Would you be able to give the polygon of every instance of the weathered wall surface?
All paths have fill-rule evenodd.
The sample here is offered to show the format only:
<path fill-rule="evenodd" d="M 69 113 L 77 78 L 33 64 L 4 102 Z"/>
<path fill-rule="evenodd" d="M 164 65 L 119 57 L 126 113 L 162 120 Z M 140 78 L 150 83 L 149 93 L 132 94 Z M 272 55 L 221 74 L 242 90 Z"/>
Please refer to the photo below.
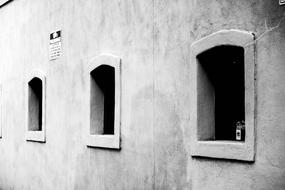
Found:
<path fill-rule="evenodd" d="M 0 60 L 2 91 L 2 125 L 3 137 L 0 141 L 0 189 L 165 189 L 285 189 L 285 183 L 285 82 L 285 22 L 284 7 L 279 6 L 278 1 L 230 0 L 207 1 L 187 0 L 176 1 L 170 0 L 125 0 L 109 1 L 105 0 L 65 1 L 40 0 L 36 1 L 15 0 L 0 9 Z M 256 161 L 252 163 L 191 157 L 189 148 L 190 136 L 189 114 L 191 110 L 189 84 L 191 77 L 189 73 L 190 46 L 192 42 L 221 29 L 238 29 L 252 31 L 257 35 L 256 57 L 257 69 L 257 122 Z M 88 105 L 86 80 L 83 75 L 88 60 L 102 53 L 109 53 L 122 57 L 122 122 L 121 127 L 122 147 L 120 151 L 86 147 L 84 140 L 84 129 L 87 124 L 87 109 Z M 46 121 L 47 142 L 43 144 L 25 141 L 25 93 L 24 77 L 33 69 L 41 69 L 47 75 Z M 63 34 L 63 53 L 60 59 L 53 61 L 48 60 L 49 33 L 60 28 Z"/>

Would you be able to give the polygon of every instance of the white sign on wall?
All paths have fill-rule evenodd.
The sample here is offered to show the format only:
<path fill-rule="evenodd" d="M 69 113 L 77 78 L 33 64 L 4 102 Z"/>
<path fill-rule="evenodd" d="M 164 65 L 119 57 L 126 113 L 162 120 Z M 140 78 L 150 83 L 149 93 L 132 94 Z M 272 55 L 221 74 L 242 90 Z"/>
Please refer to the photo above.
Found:
<path fill-rule="evenodd" d="M 285 0 L 279 0 L 279 4 L 282 5 L 284 5 L 285 4 Z"/>
<path fill-rule="evenodd" d="M 50 34 L 50 38 L 49 51 L 49 58 L 50 60 L 54 60 L 60 57 L 61 53 L 61 45 L 62 47 L 61 40 L 61 32 L 60 30 L 55 32 L 54 32 Z"/>

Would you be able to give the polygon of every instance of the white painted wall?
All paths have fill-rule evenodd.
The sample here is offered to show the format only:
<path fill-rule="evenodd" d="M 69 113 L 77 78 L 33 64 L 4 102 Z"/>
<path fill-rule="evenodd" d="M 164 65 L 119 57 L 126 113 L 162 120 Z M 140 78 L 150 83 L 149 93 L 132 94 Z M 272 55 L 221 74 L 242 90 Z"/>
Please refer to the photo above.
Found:
<path fill-rule="evenodd" d="M 2 139 L 0 139 L 0 189 L 180 189 L 257 189 L 284 189 L 285 185 L 285 140 L 285 82 L 285 46 L 284 7 L 279 6 L 277 1 L 255 1 L 213 0 L 207 1 L 185 0 L 178 1 L 168 0 L 146 0 L 142 1 L 120 0 L 109 1 L 105 0 L 39 0 L 35 1 L 15 0 L 0 8 L 0 80 L 2 84 Z M 202 158 L 192 158 L 190 154 L 191 128 L 189 115 L 191 110 L 190 71 L 190 43 L 222 29 L 236 29 L 254 31 L 258 38 L 256 47 L 257 79 L 257 122 L 256 159 L 254 163 Z M 108 53 L 122 57 L 122 74 L 121 151 L 86 147 L 84 129 L 88 123 L 87 107 L 88 107 L 86 79 L 83 74 L 89 60 L 102 53 Z M 46 144 L 25 141 L 25 76 L 33 69 L 39 69 L 46 73 Z M 62 30 L 63 53 L 60 59 L 49 61 L 49 33 L 58 29 Z"/>

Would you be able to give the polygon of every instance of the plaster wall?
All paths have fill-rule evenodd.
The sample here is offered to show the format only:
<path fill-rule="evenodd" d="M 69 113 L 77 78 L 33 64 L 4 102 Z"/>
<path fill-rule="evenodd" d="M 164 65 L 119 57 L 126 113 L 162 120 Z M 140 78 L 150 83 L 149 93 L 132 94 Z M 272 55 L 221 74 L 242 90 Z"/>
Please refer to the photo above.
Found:
<path fill-rule="evenodd" d="M 2 139 L 0 139 L 0 189 L 170 189 L 281 189 L 285 189 L 285 82 L 285 35 L 285 6 L 279 6 L 277 1 L 255 0 L 212 0 L 208 1 L 186 0 L 175 1 L 171 0 L 116 0 L 112 1 L 102 0 L 41 0 L 35 1 L 15 0 L 0 8 L 0 79 L 2 86 Z M 190 79 L 190 43 L 222 29 L 237 29 L 251 31 L 257 35 L 256 46 L 257 83 L 256 136 L 256 154 L 254 163 L 218 159 L 194 158 L 190 156 L 191 125 L 189 116 L 191 112 L 191 92 L 188 86 Z M 102 53 L 109 53 L 122 58 L 121 151 L 87 147 L 84 141 L 88 116 L 87 81 L 83 74 L 89 60 Z M 26 142 L 25 137 L 25 78 L 32 69 L 41 69 L 46 75 L 46 143 Z M 57 60 L 49 61 L 49 33 L 58 29 L 62 31 L 63 55 Z"/>

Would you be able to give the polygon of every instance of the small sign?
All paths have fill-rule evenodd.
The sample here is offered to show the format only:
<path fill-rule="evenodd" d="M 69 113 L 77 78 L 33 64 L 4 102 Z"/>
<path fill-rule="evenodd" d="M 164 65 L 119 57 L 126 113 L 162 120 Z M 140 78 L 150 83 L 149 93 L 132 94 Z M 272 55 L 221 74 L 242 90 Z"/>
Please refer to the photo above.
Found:
<path fill-rule="evenodd" d="M 54 60 L 60 57 L 61 53 L 61 31 L 57 31 L 50 34 L 49 56 L 50 61 L 51 60 Z"/>
<path fill-rule="evenodd" d="M 279 0 L 279 5 L 284 5 L 285 4 L 285 0 Z"/>

